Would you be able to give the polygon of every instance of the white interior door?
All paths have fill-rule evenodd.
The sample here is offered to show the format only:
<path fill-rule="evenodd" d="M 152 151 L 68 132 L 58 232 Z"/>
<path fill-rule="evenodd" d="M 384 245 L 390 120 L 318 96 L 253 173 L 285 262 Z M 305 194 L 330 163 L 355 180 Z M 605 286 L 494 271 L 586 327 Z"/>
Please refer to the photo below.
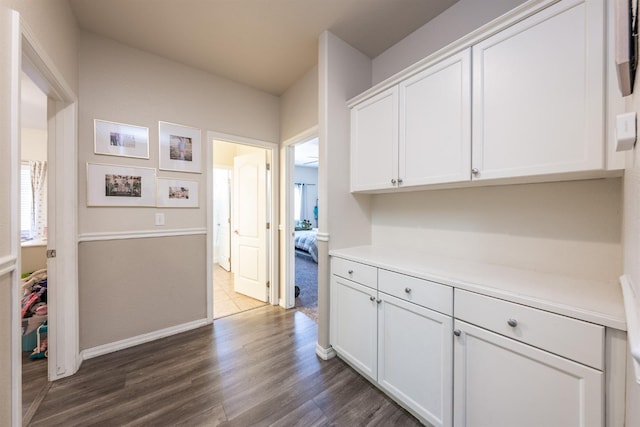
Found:
<path fill-rule="evenodd" d="M 231 181 L 230 170 L 224 169 L 215 169 L 214 178 L 217 181 L 214 183 L 215 215 L 215 222 L 217 259 L 218 265 L 227 271 L 231 271 L 231 229 L 230 225 L 231 217 Z"/>
<path fill-rule="evenodd" d="M 262 301 L 268 301 L 267 277 L 267 193 L 266 170 L 266 153 L 263 149 L 253 153 L 234 157 L 233 194 L 233 252 L 232 257 L 234 269 L 234 285 L 235 291 Z"/>

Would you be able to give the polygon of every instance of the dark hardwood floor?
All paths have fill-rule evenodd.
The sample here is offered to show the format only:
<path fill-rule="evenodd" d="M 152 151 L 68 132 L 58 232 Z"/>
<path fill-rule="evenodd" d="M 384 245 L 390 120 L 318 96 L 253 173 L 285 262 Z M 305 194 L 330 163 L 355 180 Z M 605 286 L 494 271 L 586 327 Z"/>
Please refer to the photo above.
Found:
<path fill-rule="evenodd" d="M 30 352 L 22 352 L 22 396 L 23 418 L 23 424 L 27 425 L 46 394 L 51 383 L 48 382 L 48 359 L 29 359 Z"/>
<path fill-rule="evenodd" d="M 362 426 L 367 425 L 392 426 L 414 426 L 420 423 L 339 359 L 323 361 L 316 356 L 317 324 L 301 312 L 266 306 L 217 320 L 212 325 L 86 361 L 75 376 L 52 383 L 45 398 L 32 419 L 31 426 L 216 426 L 293 426 Z"/>

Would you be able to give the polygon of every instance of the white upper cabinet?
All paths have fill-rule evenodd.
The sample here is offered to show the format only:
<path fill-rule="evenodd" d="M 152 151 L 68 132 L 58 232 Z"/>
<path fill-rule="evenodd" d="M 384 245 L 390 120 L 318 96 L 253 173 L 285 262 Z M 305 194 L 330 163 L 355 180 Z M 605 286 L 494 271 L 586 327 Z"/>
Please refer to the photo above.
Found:
<path fill-rule="evenodd" d="M 530 6 L 517 8 L 350 101 L 352 123 L 351 144 L 352 191 L 391 191 L 397 188 L 423 188 L 430 185 L 463 186 L 475 181 L 492 180 L 499 183 L 544 181 L 551 179 L 580 179 L 605 176 L 605 172 L 623 170 L 623 157 L 613 151 L 613 118 L 624 106 L 611 68 L 612 30 L 606 26 L 605 0 L 542 0 Z"/>
<path fill-rule="evenodd" d="M 595 170 L 602 170 L 604 163 L 604 35 L 604 6 L 602 0 L 563 0 L 473 46 L 473 179 L 494 179 Z"/>
<path fill-rule="evenodd" d="M 377 189 L 393 188 L 397 185 L 398 167 L 398 88 L 395 86 L 379 94 L 352 108 L 351 113 L 351 191 L 363 191 Z"/>
<path fill-rule="evenodd" d="M 400 115 L 399 130 L 399 170 L 398 181 L 400 186 L 409 186 L 466 181 L 470 180 L 471 120 L 471 88 L 470 79 L 471 65 L 470 48 L 437 63 L 405 81 L 401 82 L 399 86 Z"/>

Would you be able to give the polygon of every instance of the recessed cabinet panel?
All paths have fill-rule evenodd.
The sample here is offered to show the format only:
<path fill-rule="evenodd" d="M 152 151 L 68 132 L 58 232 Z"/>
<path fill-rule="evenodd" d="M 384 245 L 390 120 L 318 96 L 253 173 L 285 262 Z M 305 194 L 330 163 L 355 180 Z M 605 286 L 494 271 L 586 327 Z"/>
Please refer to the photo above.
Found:
<path fill-rule="evenodd" d="M 539 175 L 602 169 L 604 162 L 604 131 L 603 127 L 604 107 L 604 25 L 602 0 L 564 0 L 520 22 L 473 46 L 473 150 L 472 167 L 477 170 L 472 179 L 487 179 Z"/>
<path fill-rule="evenodd" d="M 440 183 L 449 183 L 470 180 L 471 142 L 471 119 L 470 48 L 462 52 L 440 62 L 403 82 L 399 86 L 400 109 L 399 166 L 399 178 L 403 180 L 401 186 L 411 186 Z"/>
<path fill-rule="evenodd" d="M 452 396 L 452 318 L 380 292 L 381 305 L 379 313 L 378 382 L 383 389 L 403 402 L 422 417 L 435 426 L 451 426 Z"/>
<path fill-rule="evenodd" d="M 398 136 L 398 90 L 396 86 L 352 108 L 351 113 L 351 191 L 363 191 L 372 189 L 395 188 L 398 174 L 397 164 L 398 154 L 397 148 Z"/>
<path fill-rule="evenodd" d="M 569 427 L 603 426 L 603 373 L 552 354 L 456 320 L 453 327 L 461 334 L 454 339 L 454 425 L 458 427 L 490 426 L 497 427 L 517 426 L 522 427 L 556 426 Z"/>
<path fill-rule="evenodd" d="M 374 380 L 377 380 L 377 315 L 376 290 L 361 285 L 352 281 L 343 279 L 333 275 L 331 279 L 331 344 L 341 357 L 347 360 L 363 374 Z"/>

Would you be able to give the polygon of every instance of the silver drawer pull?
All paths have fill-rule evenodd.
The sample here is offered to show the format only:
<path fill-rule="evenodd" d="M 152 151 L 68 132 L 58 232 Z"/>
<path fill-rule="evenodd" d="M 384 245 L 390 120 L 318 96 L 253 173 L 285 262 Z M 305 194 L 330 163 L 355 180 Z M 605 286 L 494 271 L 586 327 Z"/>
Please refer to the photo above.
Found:
<path fill-rule="evenodd" d="M 461 330 L 457 329 L 456 328 L 453 332 L 454 335 L 459 337 L 460 335 L 461 337 Z"/>
<path fill-rule="evenodd" d="M 510 327 L 516 327 L 518 324 L 517 320 L 513 319 L 509 319 L 507 322 Z"/>
<path fill-rule="evenodd" d="M 352 270 L 348 270 L 348 274 L 351 275 L 352 275 L 354 271 Z"/>
<path fill-rule="evenodd" d="M 377 299 L 373 296 L 370 296 L 370 301 L 374 301 Z"/>
<path fill-rule="evenodd" d="M 406 287 L 404 291 L 408 294 L 412 292 L 412 289 L 408 287 Z"/>
<path fill-rule="evenodd" d="M 377 304 L 381 304 L 382 300 L 380 299 L 378 299 L 376 300 Z"/>

